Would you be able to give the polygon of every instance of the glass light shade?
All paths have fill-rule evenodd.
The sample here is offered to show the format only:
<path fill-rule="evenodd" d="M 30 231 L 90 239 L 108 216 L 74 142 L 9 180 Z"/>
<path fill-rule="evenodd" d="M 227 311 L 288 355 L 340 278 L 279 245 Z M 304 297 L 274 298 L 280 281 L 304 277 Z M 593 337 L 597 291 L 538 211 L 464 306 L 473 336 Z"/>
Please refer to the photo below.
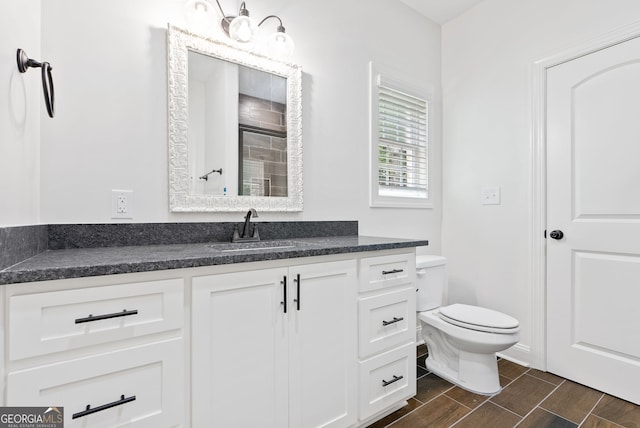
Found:
<path fill-rule="evenodd" d="M 232 20 L 229 27 L 229 34 L 232 39 L 236 41 L 245 43 L 249 42 L 253 40 L 257 32 L 258 26 L 256 22 L 247 15 L 240 15 Z"/>
<path fill-rule="evenodd" d="M 211 5 L 206 0 L 188 0 L 185 4 L 185 8 L 186 22 L 189 30 L 194 33 L 208 36 L 213 34 L 216 27 L 215 22 L 215 18 L 216 16 Z"/>
<path fill-rule="evenodd" d="M 291 61 L 295 47 L 295 45 L 291 37 L 283 31 L 278 31 L 270 36 L 267 42 L 267 48 L 270 56 L 285 61 Z"/>

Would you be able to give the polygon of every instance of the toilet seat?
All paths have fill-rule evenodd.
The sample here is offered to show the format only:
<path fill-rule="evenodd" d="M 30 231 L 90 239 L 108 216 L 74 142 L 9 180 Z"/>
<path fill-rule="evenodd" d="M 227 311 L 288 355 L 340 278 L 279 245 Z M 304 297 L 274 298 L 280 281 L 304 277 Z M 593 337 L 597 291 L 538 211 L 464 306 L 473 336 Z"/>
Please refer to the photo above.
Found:
<path fill-rule="evenodd" d="M 466 328 L 485 332 L 503 334 L 510 334 L 519 331 L 519 324 L 517 320 L 503 313 L 485 308 L 470 305 L 460 304 L 454 304 L 449 306 L 441 307 L 439 311 L 439 315 L 442 320 L 451 324 Z"/>

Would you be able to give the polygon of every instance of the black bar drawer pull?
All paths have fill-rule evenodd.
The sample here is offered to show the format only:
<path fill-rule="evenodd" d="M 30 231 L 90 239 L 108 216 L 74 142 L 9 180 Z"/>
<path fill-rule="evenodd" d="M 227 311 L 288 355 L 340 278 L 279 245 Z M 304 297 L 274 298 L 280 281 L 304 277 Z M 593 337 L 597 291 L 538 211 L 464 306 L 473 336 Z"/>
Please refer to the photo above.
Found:
<path fill-rule="evenodd" d="M 405 270 L 401 269 L 392 269 L 394 270 L 386 271 L 382 271 L 382 275 L 386 275 L 398 273 L 401 273 Z"/>
<path fill-rule="evenodd" d="M 383 378 L 382 383 L 383 387 L 385 387 L 402 379 L 403 379 L 403 376 L 399 376 L 393 375 L 393 379 L 389 381 L 385 381 Z"/>
<path fill-rule="evenodd" d="M 296 282 L 297 292 L 297 296 L 295 300 L 294 298 L 294 302 L 296 302 L 296 308 L 299 312 L 300 310 L 300 302 L 301 298 L 300 291 L 300 274 L 297 274 L 297 278 L 293 280 Z"/>
<path fill-rule="evenodd" d="M 401 321 L 405 319 L 402 317 L 398 318 L 396 317 L 392 317 L 394 318 L 390 321 L 387 321 L 383 320 L 382 322 L 383 326 L 387 326 Z"/>
<path fill-rule="evenodd" d="M 76 324 L 96 321 L 101 320 L 126 316 L 134 315 L 138 314 L 138 310 L 131 310 L 127 311 L 126 309 L 121 312 L 114 313 L 110 314 L 98 315 L 95 316 L 90 314 L 87 318 L 79 318 L 75 320 Z"/>
<path fill-rule="evenodd" d="M 283 304 L 284 312 L 286 315 L 287 311 L 287 278 L 288 277 L 284 276 L 282 281 L 281 282 L 282 286 L 283 284 L 283 301 L 280 303 Z"/>
<path fill-rule="evenodd" d="M 120 400 L 119 400 L 93 408 L 89 405 L 87 405 L 86 410 L 76 413 L 72 415 L 72 419 L 76 419 L 82 417 L 105 410 L 137 400 L 135 395 L 130 397 L 125 398 L 122 394 Z"/>

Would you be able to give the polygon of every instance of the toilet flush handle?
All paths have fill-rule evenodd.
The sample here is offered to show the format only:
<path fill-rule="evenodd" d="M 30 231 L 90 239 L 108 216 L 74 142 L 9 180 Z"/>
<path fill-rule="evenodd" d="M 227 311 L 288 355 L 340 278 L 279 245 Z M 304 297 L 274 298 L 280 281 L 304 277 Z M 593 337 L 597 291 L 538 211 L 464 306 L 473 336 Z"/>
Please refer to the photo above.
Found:
<path fill-rule="evenodd" d="M 416 274 L 418 277 L 422 277 L 423 276 L 427 273 L 426 269 L 418 269 L 420 270 L 416 270 Z M 416 292 L 419 292 L 419 288 L 418 289 L 417 287 Z"/>

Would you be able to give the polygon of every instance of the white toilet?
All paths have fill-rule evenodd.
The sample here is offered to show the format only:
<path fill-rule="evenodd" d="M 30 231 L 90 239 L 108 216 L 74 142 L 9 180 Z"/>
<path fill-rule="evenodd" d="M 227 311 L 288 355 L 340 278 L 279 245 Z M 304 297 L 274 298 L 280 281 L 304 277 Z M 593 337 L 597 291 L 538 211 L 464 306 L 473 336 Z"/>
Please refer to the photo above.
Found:
<path fill-rule="evenodd" d="M 446 279 L 445 268 L 446 258 L 439 256 L 416 256 L 417 286 L 417 311 L 421 326 L 421 334 L 428 349 L 428 356 L 425 361 L 426 368 L 440 377 L 465 389 L 478 394 L 491 395 L 500 391 L 496 353 L 505 350 L 519 341 L 519 324 L 517 320 L 505 314 L 484 308 L 462 304 L 442 305 Z"/>

